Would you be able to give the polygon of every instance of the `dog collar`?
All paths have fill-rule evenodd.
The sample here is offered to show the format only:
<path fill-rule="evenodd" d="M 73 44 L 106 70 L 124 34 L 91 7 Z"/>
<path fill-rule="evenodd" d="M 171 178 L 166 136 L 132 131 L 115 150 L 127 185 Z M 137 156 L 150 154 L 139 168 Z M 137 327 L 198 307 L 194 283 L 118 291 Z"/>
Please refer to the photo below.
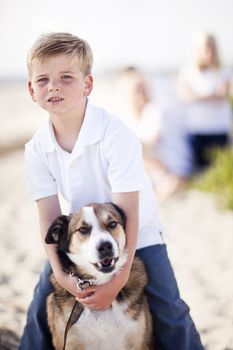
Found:
<path fill-rule="evenodd" d="M 77 288 L 81 291 L 82 291 L 89 287 L 93 285 L 94 283 L 88 280 L 84 280 L 80 279 L 76 273 L 72 272 L 70 272 L 70 276 L 72 277 L 76 277 L 77 281 Z"/>

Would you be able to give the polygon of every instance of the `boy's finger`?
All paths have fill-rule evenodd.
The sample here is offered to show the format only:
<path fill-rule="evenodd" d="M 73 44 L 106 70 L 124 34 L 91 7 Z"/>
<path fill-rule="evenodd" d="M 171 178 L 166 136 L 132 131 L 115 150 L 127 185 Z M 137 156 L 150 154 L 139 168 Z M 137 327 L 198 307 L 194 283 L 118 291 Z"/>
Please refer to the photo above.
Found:
<path fill-rule="evenodd" d="M 80 289 L 78 289 L 78 291 L 81 295 L 82 292 L 82 294 L 86 293 L 95 292 L 97 288 L 98 287 L 94 285 L 89 287 L 88 287 L 82 290 Z"/>
<path fill-rule="evenodd" d="M 87 300 L 87 298 L 81 298 L 77 299 L 76 297 L 76 301 L 77 300 L 82 304 L 87 307 L 93 310 L 104 311 L 110 308 L 112 306 L 110 305 L 100 305 L 97 303 L 95 303 L 91 300 Z"/>
<path fill-rule="evenodd" d="M 91 296 L 95 293 L 94 292 L 80 291 L 79 290 L 76 294 L 77 298 L 83 298 L 83 299 Z"/>

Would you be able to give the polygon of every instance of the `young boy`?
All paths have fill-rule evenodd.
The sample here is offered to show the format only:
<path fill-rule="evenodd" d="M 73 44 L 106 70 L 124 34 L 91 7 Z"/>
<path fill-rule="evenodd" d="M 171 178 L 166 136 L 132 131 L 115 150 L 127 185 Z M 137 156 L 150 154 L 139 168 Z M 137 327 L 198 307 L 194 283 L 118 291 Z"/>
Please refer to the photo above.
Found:
<path fill-rule="evenodd" d="M 59 192 L 70 204 L 70 213 L 91 202 L 106 202 L 111 201 L 120 206 L 125 212 L 127 217 L 126 237 L 127 235 L 128 260 L 121 272 L 108 285 L 92 286 L 81 292 L 77 290 L 75 279 L 62 271 L 56 252 L 56 245 L 45 245 L 49 261 L 35 290 L 34 298 L 29 310 L 27 322 L 19 349 L 24 350 L 48 350 L 53 348 L 46 318 L 46 297 L 52 291 L 48 277 L 51 267 L 59 284 L 71 293 L 83 304 L 93 310 L 103 310 L 109 307 L 121 288 L 126 284 L 135 252 L 144 261 L 149 279 L 147 289 L 148 299 L 153 317 L 155 339 L 161 349 L 197 350 L 203 349 L 199 337 L 189 313 L 189 308 L 180 298 L 174 275 L 168 259 L 159 224 L 151 185 L 144 171 L 140 145 L 133 133 L 119 120 L 100 108 L 93 106 L 87 98 L 91 92 L 93 84 L 93 78 L 91 74 L 92 62 L 92 53 L 90 47 L 84 40 L 67 33 L 53 33 L 41 37 L 30 50 L 28 57 L 29 81 L 29 90 L 33 100 L 48 112 L 49 116 L 48 122 L 41 128 L 27 144 L 25 154 L 28 183 L 33 200 L 37 202 L 41 233 L 43 242 L 48 228 L 54 219 L 61 214 L 61 210 L 58 197 Z"/>

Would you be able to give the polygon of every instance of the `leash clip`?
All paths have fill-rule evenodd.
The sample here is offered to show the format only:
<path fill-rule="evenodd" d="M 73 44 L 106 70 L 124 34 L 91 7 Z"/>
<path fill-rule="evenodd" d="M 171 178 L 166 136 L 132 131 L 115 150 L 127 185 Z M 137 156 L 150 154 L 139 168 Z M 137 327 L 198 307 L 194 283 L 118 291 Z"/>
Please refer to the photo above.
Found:
<path fill-rule="evenodd" d="M 87 280 L 81 280 L 77 275 L 77 274 L 71 271 L 70 272 L 70 276 L 72 277 L 76 277 L 77 281 L 78 281 L 76 285 L 79 290 L 82 291 L 89 287 L 93 285 L 94 283 Z"/>
<path fill-rule="evenodd" d="M 77 288 L 81 291 L 82 291 L 89 287 L 93 285 L 93 282 L 91 282 L 87 280 L 81 280 L 79 279 L 77 284 Z"/>

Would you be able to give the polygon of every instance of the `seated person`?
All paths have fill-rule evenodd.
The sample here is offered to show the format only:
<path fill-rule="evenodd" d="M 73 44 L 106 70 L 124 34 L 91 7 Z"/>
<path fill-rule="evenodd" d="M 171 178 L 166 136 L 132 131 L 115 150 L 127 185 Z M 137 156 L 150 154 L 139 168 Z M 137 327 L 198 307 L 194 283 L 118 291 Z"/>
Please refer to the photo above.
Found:
<path fill-rule="evenodd" d="M 155 190 L 159 199 L 165 199 L 171 195 L 184 184 L 185 180 L 192 173 L 192 162 L 191 155 L 186 138 L 186 132 L 183 123 L 183 111 L 180 105 L 174 103 L 169 106 L 162 106 L 152 97 L 153 93 L 150 88 L 150 85 L 145 76 L 140 71 L 133 67 L 129 67 L 121 72 L 118 81 L 118 89 L 121 94 L 121 105 L 125 106 L 125 111 L 118 114 L 123 116 L 124 120 L 135 133 L 142 143 L 143 147 L 143 153 L 145 165 L 154 185 Z M 124 105 L 124 97 L 126 101 Z"/>

